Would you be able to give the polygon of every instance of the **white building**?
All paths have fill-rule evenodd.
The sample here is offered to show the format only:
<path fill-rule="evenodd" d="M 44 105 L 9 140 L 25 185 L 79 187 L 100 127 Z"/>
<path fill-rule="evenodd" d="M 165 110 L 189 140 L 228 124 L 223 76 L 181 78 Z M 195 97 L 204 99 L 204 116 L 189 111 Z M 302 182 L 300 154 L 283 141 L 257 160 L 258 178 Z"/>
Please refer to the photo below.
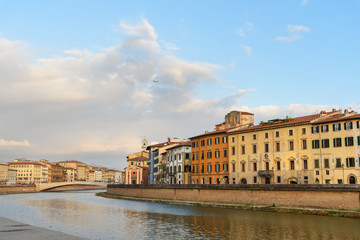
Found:
<path fill-rule="evenodd" d="M 185 142 L 180 142 L 174 145 L 167 149 L 167 167 L 168 175 L 167 182 L 170 184 L 189 184 L 190 176 L 190 172 L 183 171 L 185 170 L 185 163 L 186 161 L 186 164 L 190 164 L 191 145 L 191 141 L 183 141 Z"/>

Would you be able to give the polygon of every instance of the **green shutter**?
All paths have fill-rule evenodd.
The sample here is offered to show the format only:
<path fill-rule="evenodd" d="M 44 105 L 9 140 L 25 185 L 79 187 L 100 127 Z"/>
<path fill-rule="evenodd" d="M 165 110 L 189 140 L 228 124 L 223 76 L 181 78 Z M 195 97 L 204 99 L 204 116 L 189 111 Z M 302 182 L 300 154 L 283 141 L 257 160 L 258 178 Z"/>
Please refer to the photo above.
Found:
<path fill-rule="evenodd" d="M 360 136 L 357 137 L 358 145 L 360 145 Z"/>
<path fill-rule="evenodd" d="M 315 146 L 314 141 L 316 140 L 312 140 L 312 147 L 314 150 L 314 144 Z"/>
<path fill-rule="evenodd" d="M 345 146 L 348 146 L 348 139 L 349 138 L 345 137 Z"/>
<path fill-rule="evenodd" d="M 336 147 L 336 138 L 334 138 L 333 141 L 333 146 Z"/>
<path fill-rule="evenodd" d="M 321 142 L 322 147 L 321 145 L 321 147 L 324 148 L 324 138 Z"/>
<path fill-rule="evenodd" d="M 335 131 L 335 124 L 333 124 L 333 131 Z"/>
<path fill-rule="evenodd" d="M 349 160 L 350 159 L 346 158 L 346 167 L 349 167 Z"/>

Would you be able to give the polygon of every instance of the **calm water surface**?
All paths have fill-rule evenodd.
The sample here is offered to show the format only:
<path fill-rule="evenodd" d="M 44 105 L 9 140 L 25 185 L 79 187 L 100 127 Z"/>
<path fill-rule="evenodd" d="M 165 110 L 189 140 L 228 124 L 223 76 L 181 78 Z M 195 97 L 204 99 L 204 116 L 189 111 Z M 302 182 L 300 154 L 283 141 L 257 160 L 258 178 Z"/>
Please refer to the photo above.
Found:
<path fill-rule="evenodd" d="M 360 239 L 360 220 L 354 219 L 286 214 L 215 208 L 186 206 L 102 198 L 94 196 L 97 191 L 80 191 L 78 192 L 42 193 L 7 195 L 0 196 L 0 217 L 6 217 L 17 221 L 51 229 L 89 239 L 284 239 L 288 240 L 297 239 Z"/>

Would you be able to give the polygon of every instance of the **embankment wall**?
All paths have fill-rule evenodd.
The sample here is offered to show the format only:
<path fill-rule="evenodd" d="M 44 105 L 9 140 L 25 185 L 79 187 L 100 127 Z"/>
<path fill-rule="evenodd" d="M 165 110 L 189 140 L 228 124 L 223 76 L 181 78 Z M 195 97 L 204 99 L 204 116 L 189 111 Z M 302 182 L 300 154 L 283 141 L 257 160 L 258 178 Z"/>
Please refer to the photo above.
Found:
<path fill-rule="evenodd" d="M 107 189 L 107 193 L 115 195 L 130 197 L 157 199 L 219 203 L 242 204 L 276 206 L 303 207 L 323 208 L 332 209 L 360 210 L 360 185 L 267 185 L 126 185 L 110 184 Z"/>
<path fill-rule="evenodd" d="M 36 185 L 0 185 L 0 194 L 20 193 L 23 193 L 36 192 Z"/>

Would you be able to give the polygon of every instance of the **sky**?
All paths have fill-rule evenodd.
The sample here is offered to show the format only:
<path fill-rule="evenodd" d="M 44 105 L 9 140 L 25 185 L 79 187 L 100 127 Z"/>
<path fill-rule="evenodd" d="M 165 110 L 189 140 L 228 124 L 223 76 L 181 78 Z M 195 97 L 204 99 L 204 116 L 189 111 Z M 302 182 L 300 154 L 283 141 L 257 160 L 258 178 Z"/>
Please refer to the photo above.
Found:
<path fill-rule="evenodd" d="M 171 1 L 155 0 L 111 1 L 79 0 L 75 1 L 59 0 L 50 1 L 0 0 L 0 162 L 8 162 L 17 158 L 25 158 L 33 160 L 47 159 L 51 161 L 78 160 L 86 163 L 122 170 L 126 165 L 126 155 L 139 151 L 142 139 L 146 138 L 150 143 L 166 141 L 167 137 L 186 139 L 213 129 L 215 124 L 221 123 L 228 112 L 234 110 L 253 112 L 257 123 L 271 119 L 302 116 L 336 108 L 360 111 L 360 102 L 358 96 L 360 84 L 360 27 L 360 0 L 341 1 L 329 0 L 261 0 L 255 1 L 175 0 Z"/>

